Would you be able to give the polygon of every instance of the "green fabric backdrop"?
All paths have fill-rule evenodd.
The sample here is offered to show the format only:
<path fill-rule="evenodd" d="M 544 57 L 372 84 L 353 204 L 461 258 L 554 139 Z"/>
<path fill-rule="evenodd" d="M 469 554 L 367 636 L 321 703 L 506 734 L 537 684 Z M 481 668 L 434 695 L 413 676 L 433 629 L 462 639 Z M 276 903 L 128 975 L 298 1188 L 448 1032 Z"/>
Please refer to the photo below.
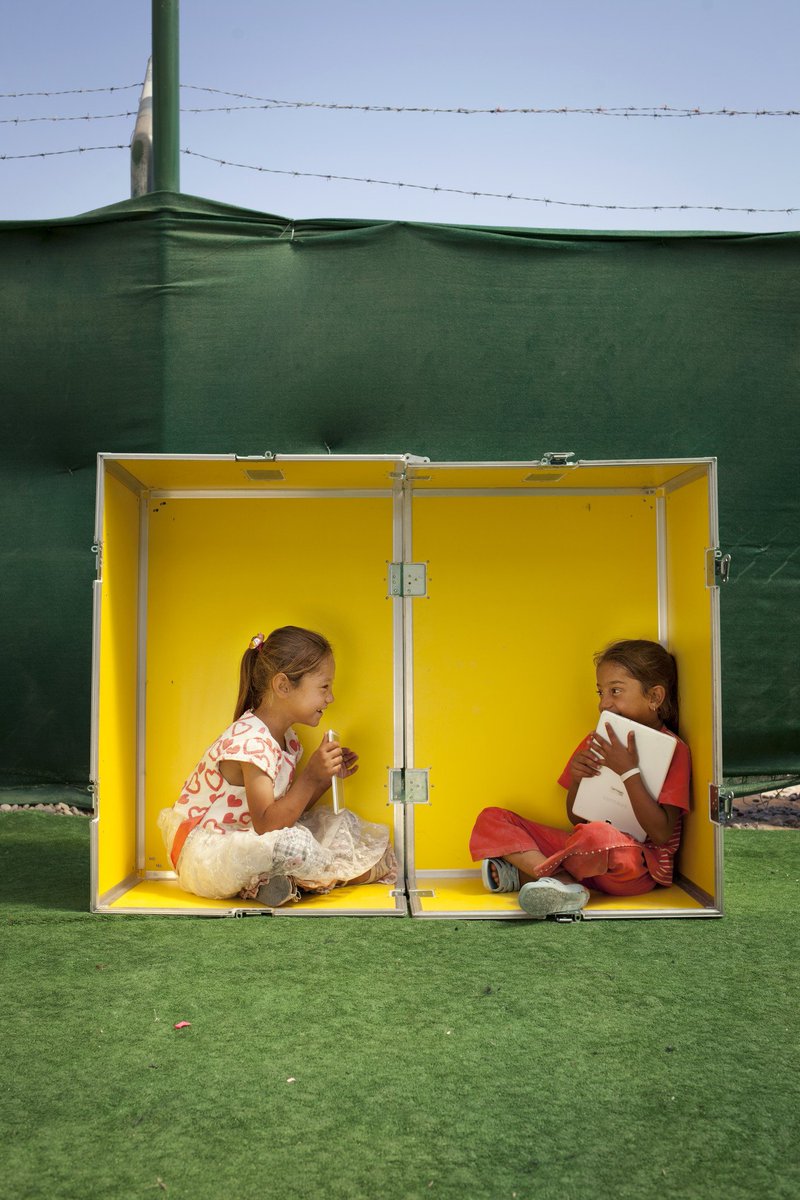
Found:
<path fill-rule="evenodd" d="M 798 668 L 798 367 L 800 363 L 800 234 L 619 234 L 337 221 L 295 221 L 163 193 L 66 220 L 0 224 L 3 418 L 3 585 L 0 612 L 6 632 L 6 679 L 0 704 L 3 744 L 0 783 L 79 781 L 88 773 L 93 503 L 96 452 L 412 452 L 438 459 L 498 460 L 540 457 L 548 449 L 572 449 L 579 458 L 719 457 L 721 548 L 733 555 L 732 580 L 722 592 L 725 773 L 756 776 L 800 770 L 800 672 Z"/>

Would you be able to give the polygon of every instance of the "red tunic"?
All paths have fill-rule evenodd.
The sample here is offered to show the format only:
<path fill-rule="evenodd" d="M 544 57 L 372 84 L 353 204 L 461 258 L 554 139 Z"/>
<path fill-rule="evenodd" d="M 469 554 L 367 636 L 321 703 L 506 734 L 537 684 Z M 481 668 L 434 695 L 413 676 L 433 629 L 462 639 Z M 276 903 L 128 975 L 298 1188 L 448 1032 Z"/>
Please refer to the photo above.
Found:
<path fill-rule="evenodd" d="M 559 829 L 533 822 L 509 810 L 498 808 L 484 809 L 478 817 L 470 839 L 471 854 L 475 861 L 488 857 L 502 857 L 535 849 L 548 857 L 535 871 L 536 878 L 545 877 L 562 868 L 589 887 L 611 894 L 624 895 L 642 894 L 657 885 L 668 886 L 672 883 L 674 857 L 680 843 L 682 812 L 689 810 L 690 756 L 687 745 L 676 738 L 677 746 L 658 803 L 680 809 L 673 832 L 667 844 L 657 846 L 649 840 L 641 843 L 604 822 L 583 822 L 570 830 Z M 566 788 L 570 786 L 569 764 L 576 753 L 587 744 L 593 734 L 588 734 L 578 746 L 559 777 L 559 783 Z"/>

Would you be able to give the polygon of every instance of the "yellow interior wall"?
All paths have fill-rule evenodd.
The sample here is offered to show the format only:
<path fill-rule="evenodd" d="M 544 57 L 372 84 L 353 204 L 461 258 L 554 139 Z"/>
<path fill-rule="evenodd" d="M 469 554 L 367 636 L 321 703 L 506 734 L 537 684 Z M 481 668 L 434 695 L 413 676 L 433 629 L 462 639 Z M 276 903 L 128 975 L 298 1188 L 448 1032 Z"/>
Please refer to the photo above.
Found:
<path fill-rule="evenodd" d="M 198 457 L 182 459 L 158 458 L 128 458 L 121 456 L 116 460 L 148 489 L 170 490 L 185 489 L 191 490 L 232 489 L 263 491 L 265 486 L 277 491 L 297 489 L 386 489 L 392 486 L 392 474 L 402 469 L 402 463 L 388 460 L 342 461 L 333 457 L 319 461 L 253 460 L 228 457 L 202 459 Z M 283 480 L 252 480 L 248 472 L 280 471 Z"/>
<path fill-rule="evenodd" d="M 420 493 L 413 507 L 413 559 L 429 561 L 429 597 L 413 601 L 415 766 L 431 768 L 431 806 L 414 806 L 416 868 L 448 870 L 472 867 L 467 843 L 476 816 L 484 806 L 499 805 L 565 828 L 564 790 L 555 782 L 573 750 L 597 719 L 593 653 L 615 638 L 658 636 L 655 501 L 653 496 L 426 497 Z"/>
<path fill-rule="evenodd" d="M 388 804 L 387 769 L 393 762 L 392 602 L 386 598 L 386 563 L 392 559 L 392 499 L 387 497 L 357 499 L 186 499 L 150 502 L 147 667 L 145 865 L 148 870 L 171 869 L 156 824 L 158 812 L 175 801 L 184 782 L 210 743 L 232 721 L 241 656 L 253 634 L 292 623 L 320 631 L 332 642 L 336 655 L 335 701 L 326 720 L 361 757 L 360 771 L 345 784 L 345 803 L 365 819 L 391 825 L 394 810 Z M 325 730 L 297 729 L 306 749 L 315 749 Z"/>
<path fill-rule="evenodd" d="M 715 840 L 719 835 L 709 816 L 709 785 L 718 780 L 714 762 L 713 719 L 714 692 L 712 607 L 715 593 L 706 586 L 706 549 L 711 546 L 707 481 L 701 479 L 667 496 L 668 603 L 670 646 L 678 660 L 681 733 L 692 753 L 692 816 L 685 824 L 678 864 L 680 872 L 710 895 L 715 893 Z"/>
<path fill-rule="evenodd" d="M 542 466 L 538 463 L 485 464 L 420 464 L 408 466 L 408 474 L 418 490 L 447 489 L 523 488 L 534 491 L 540 488 L 566 490 L 579 488 L 601 490 L 628 488 L 633 489 L 658 488 L 690 469 L 688 463 L 657 463 L 645 464 L 635 462 L 609 465 Z"/>
<path fill-rule="evenodd" d="M 135 871 L 136 784 L 137 766 L 136 754 L 137 606 L 139 527 L 139 505 L 137 496 L 110 475 L 105 474 L 100 619 L 98 735 L 98 818 L 94 829 L 97 858 L 97 889 L 100 897 Z"/>

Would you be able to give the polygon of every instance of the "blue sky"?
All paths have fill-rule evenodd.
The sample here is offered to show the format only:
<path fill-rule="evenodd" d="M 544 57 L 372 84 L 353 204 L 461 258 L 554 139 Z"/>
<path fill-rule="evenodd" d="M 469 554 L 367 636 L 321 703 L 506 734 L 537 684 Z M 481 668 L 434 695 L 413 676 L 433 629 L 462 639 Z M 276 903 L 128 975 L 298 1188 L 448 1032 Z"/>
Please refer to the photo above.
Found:
<path fill-rule="evenodd" d="M 712 109 L 800 109 L 800 4 L 795 0 L 608 0 L 492 0 L 339 0 L 335 3 L 311 0 L 296 9 L 264 0 L 183 0 L 180 10 L 182 84 L 277 99 L 341 104 L 473 108 L 661 106 Z M 718 205 L 728 208 L 800 208 L 800 117 L 613 118 L 609 116 L 409 114 L 292 108 L 182 114 L 180 144 L 195 155 L 181 155 L 181 191 L 294 219 L 342 217 L 542 228 L 794 230 L 800 228 L 800 213 L 662 212 L 570 207 L 279 174 L 220 165 L 197 155 L 279 171 L 341 175 L 601 205 Z M 124 200 L 131 192 L 126 149 L 54 154 L 80 147 L 130 144 L 134 117 L 103 118 L 137 109 L 138 89 L 27 98 L 20 93 L 118 87 L 141 82 L 150 50 L 151 0 L 30 0 L 17 6 L 0 48 L 0 155 L 48 155 L 0 160 L 0 220 L 64 217 Z M 186 109 L 248 103 L 184 87 L 181 102 Z M 87 116 L 89 121 L 30 121 L 30 117 Z"/>

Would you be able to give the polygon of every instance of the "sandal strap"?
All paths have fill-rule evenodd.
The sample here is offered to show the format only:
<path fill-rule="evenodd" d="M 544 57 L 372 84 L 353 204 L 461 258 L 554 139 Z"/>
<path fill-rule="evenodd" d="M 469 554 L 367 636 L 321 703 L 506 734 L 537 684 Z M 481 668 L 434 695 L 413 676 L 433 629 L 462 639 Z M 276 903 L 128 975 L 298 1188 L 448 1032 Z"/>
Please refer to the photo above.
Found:
<path fill-rule="evenodd" d="M 485 887 L 492 892 L 510 892 L 519 891 L 520 887 L 519 873 L 516 867 L 502 858 L 488 858 L 483 860 L 481 871 L 482 879 Z M 490 870 L 491 866 L 496 868 L 498 879 L 496 884 Z"/>

